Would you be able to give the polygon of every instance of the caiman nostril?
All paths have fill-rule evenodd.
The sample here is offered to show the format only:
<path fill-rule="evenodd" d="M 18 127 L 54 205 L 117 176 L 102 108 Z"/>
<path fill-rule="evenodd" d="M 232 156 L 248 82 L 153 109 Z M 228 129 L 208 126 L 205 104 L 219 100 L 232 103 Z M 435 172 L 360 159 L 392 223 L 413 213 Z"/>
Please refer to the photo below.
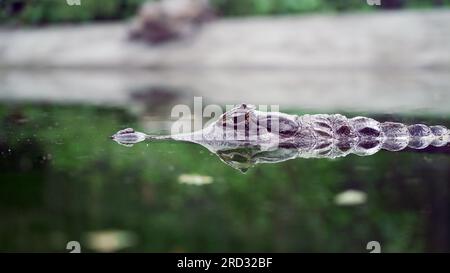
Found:
<path fill-rule="evenodd" d="M 132 146 L 132 145 L 142 141 L 146 140 L 146 134 L 139 132 L 134 131 L 131 127 L 126 129 L 122 130 L 119 131 L 115 134 L 109 137 L 113 140 L 120 144 L 127 146 Z"/>

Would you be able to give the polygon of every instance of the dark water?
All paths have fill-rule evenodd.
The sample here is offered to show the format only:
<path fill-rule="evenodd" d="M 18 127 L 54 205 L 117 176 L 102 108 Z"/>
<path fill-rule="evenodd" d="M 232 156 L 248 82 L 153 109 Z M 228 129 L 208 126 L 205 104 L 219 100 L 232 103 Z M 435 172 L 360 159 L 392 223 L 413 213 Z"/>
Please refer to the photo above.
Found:
<path fill-rule="evenodd" d="M 203 147 L 191 144 L 170 142 L 142 143 L 129 148 L 118 145 L 108 138 L 113 132 L 126 127 L 142 128 L 142 119 L 118 107 L 24 103 L 2 103 L 0 107 L 0 216 L 0 251 L 50 251 L 65 252 L 68 241 L 80 241 L 83 251 L 208 252 L 214 251 L 299 252 L 367 252 L 366 245 L 369 241 L 379 241 L 383 252 L 450 252 L 449 224 L 450 158 L 449 146 L 421 151 L 381 152 L 365 158 L 353 155 L 333 160 L 325 159 L 297 159 L 275 164 L 260 164 L 243 174 L 225 164 Z M 393 120 L 411 124 L 420 122 L 432 125 L 439 124 L 450 127 L 450 119 L 445 116 L 410 115 L 402 116 L 368 115 L 379 120 Z M 302 113 L 304 109 L 281 109 L 293 113 Z M 164 116 L 155 115 L 153 120 L 164 120 Z M 361 113 L 345 113 L 350 117 Z"/>

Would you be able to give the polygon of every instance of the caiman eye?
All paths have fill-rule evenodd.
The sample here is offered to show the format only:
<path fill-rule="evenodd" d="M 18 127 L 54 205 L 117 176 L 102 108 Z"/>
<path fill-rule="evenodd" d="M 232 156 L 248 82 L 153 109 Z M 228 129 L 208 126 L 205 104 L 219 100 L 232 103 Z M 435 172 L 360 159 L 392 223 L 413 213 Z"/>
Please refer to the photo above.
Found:
<path fill-rule="evenodd" d="M 298 123 L 292 120 L 282 117 L 272 117 L 268 116 L 261 124 L 265 123 L 267 127 L 266 127 L 268 131 L 277 134 L 288 137 L 292 136 L 297 132 L 299 127 Z"/>

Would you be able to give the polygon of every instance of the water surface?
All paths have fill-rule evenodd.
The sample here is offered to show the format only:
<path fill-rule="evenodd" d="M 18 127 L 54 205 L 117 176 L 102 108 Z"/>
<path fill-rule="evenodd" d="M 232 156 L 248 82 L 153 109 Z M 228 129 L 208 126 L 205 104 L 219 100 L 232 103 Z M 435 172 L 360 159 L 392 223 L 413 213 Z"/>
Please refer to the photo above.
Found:
<path fill-rule="evenodd" d="M 3 99 L 0 105 L 0 210 L 2 217 L 0 228 L 0 251 L 66 251 L 67 241 L 81 241 L 83 251 L 208 252 L 212 251 L 297 252 L 368 252 L 365 248 L 369 241 L 380 241 L 383 252 L 405 252 L 450 251 L 449 205 L 450 157 L 449 146 L 416 151 L 389 152 L 384 150 L 367 157 L 352 155 L 337 159 L 296 159 L 274 164 L 262 164 L 250 169 L 245 175 L 226 165 L 203 147 L 184 143 L 165 142 L 143 143 L 129 148 L 118 145 L 108 138 L 112 132 L 129 127 L 155 134 L 167 133 L 171 123 L 170 108 L 179 101 L 174 94 L 185 94 L 182 101 L 191 101 L 197 90 L 179 87 L 176 92 L 152 85 L 132 92 L 139 104 L 92 103 L 67 99 L 61 92 L 61 101 L 26 97 Z M 450 127 L 450 115 L 444 111 L 398 111 L 393 107 L 383 113 L 342 108 L 339 112 L 348 116 L 364 115 L 380 120 L 391 120 L 409 124 L 420 123 Z M 336 112 L 335 106 L 329 109 L 280 104 L 280 111 L 299 114 L 307 112 Z M 342 202 L 342 195 L 350 190 L 364 197 Z M 213 101 L 222 95 L 211 90 L 211 94 L 204 97 L 205 102 Z M 21 82 L 23 93 L 34 92 Z M 0 86 L 0 93 L 5 97 L 9 89 Z M 92 89 L 89 84 L 83 91 Z"/>

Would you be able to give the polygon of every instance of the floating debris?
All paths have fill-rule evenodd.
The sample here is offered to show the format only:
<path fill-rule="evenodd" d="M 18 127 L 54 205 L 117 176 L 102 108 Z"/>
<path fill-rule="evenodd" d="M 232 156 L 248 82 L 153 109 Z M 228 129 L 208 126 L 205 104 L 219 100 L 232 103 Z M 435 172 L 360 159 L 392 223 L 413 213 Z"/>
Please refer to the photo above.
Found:
<path fill-rule="evenodd" d="M 178 182 L 181 184 L 195 185 L 199 186 L 203 185 L 210 184 L 213 182 L 213 178 L 211 176 L 207 176 L 195 174 L 183 174 L 178 177 Z"/>
<path fill-rule="evenodd" d="M 128 247 L 134 246 L 137 242 L 135 234 L 128 231 L 116 230 L 103 230 L 101 231 L 97 231 L 89 232 L 84 236 L 84 240 L 89 248 L 96 251 L 101 252 L 115 252 Z"/>
<path fill-rule="evenodd" d="M 340 193 L 335 196 L 335 202 L 337 205 L 344 206 L 360 205 L 366 202 L 367 201 L 367 197 L 366 193 L 361 191 L 355 190 L 347 190 L 345 191 Z"/>

